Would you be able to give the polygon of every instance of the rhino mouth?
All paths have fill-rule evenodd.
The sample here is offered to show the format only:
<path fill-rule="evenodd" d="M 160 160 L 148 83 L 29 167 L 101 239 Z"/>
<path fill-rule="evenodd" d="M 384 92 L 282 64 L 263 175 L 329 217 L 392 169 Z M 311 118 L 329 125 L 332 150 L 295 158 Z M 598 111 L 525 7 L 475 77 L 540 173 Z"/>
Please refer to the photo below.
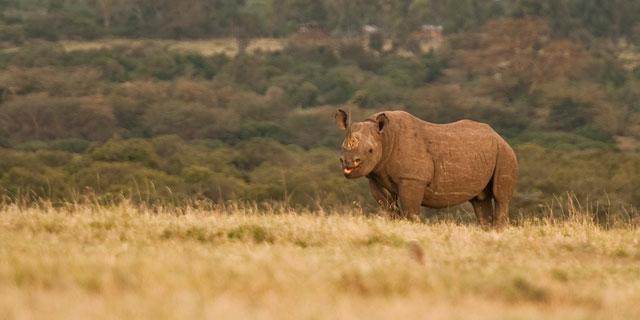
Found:
<path fill-rule="evenodd" d="M 349 175 L 350 174 L 356 169 L 360 166 L 358 165 L 351 167 L 345 167 L 343 168 L 343 172 L 345 175 Z"/>

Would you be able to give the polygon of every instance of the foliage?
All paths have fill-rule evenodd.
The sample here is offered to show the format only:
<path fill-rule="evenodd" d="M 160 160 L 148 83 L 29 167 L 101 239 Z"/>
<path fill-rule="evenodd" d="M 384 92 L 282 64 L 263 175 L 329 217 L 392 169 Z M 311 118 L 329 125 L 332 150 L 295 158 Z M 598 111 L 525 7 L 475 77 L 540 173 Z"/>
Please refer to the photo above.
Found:
<path fill-rule="evenodd" d="M 498 1 L 444 0 L 405 0 L 397 1 L 375 0 L 364 1 L 306 0 L 252 0 L 232 1 L 210 0 L 166 1 L 152 3 L 145 0 L 117 1 L 68 1 L 46 0 L 42 1 L 8 1 L 4 4 L 0 22 L 10 26 L 1 35 L 10 41 L 20 41 L 25 36 L 52 40 L 61 39 L 90 39 L 103 36 L 172 38 L 176 39 L 233 36 L 241 42 L 253 37 L 270 36 L 284 36 L 296 31 L 302 25 L 315 25 L 329 32 L 341 34 L 350 34 L 367 24 L 377 25 L 401 43 L 406 40 L 410 32 L 419 29 L 422 24 L 442 24 L 447 32 L 470 31 L 496 18 L 534 16 L 547 18 L 555 35 L 577 37 L 585 33 L 598 37 L 632 37 L 638 27 L 637 17 L 640 13 L 640 5 L 635 0 L 602 1 L 596 0 L 520 0 Z"/>
<path fill-rule="evenodd" d="M 303 206 L 353 204 L 373 209 L 365 180 L 351 181 L 341 177 L 336 153 L 343 133 L 333 125 L 333 114 L 338 107 L 348 109 L 357 120 L 381 109 L 404 109 L 430 122 L 441 123 L 467 118 L 489 123 L 515 146 L 521 162 L 520 184 L 514 205 L 515 210 L 531 210 L 553 201 L 561 193 L 572 190 L 580 201 L 588 199 L 611 203 L 611 208 L 632 210 L 640 205 L 636 189 L 640 125 L 638 81 L 621 48 L 595 36 L 587 45 L 574 37 L 560 37 L 553 24 L 527 1 L 501 2 L 493 11 L 473 1 L 451 1 L 448 5 L 475 5 L 479 16 L 455 28 L 468 31 L 446 36 L 443 47 L 424 53 L 409 53 L 398 50 L 370 50 L 363 41 L 327 35 L 325 41 L 289 44 L 278 50 L 209 55 L 173 50 L 166 44 L 143 40 L 84 50 L 67 50 L 61 43 L 26 40 L 26 44 L 0 52 L 0 194 L 13 199 L 24 197 L 72 200 L 83 194 L 106 199 L 129 197 L 141 202 L 168 199 L 178 202 L 190 199 L 266 201 L 276 200 Z M 261 16 L 257 22 L 268 35 L 284 35 L 297 29 L 291 17 L 316 17 L 321 28 L 331 26 L 346 33 L 356 22 L 328 14 L 334 10 L 356 12 L 366 2 L 319 2 L 310 8 L 305 1 L 245 1 L 235 6 L 214 0 L 216 11 L 195 0 L 193 6 L 202 10 L 189 21 L 184 18 L 163 29 L 184 37 L 205 35 L 209 30 L 223 36 L 231 26 L 216 20 L 218 30 L 197 27 L 212 13 L 232 12 L 242 6 L 243 14 Z M 386 6 L 373 1 L 366 10 L 378 12 L 368 23 L 392 25 L 399 30 L 410 30 L 392 15 L 409 9 L 407 24 L 452 9 L 433 0 Z M 154 21 L 129 21 L 142 28 L 135 32 L 124 27 L 129 10 L 98 14 L 83 23 L 93 23 L 106 34 L 152 35 Z M 153 10 L 165 10 L 170 2 L 142 10 L 138 1 L 112 3 L 139 9 L 143 17 L 154 17 Z M 63 2 L 55 9 L 68 15 L 93 12 L 89 3 L 79 11 L 69 11 L 72 2 Z M 493 18 L 494 14 L 520 16 L 522 12 L 508 8 L 518 5 L 535 10 L 522 18 Z M 12 28 L 21 28 L 21 23 L 35 23 L 32 16 L 12 20 Z M 281 5 L 282 15 L 272 18 L 269 7 Z M 6 17 L 35 4 L 26 3 L 1 17 Z M 61 37 L 84 37 L 72 32 L 54 32 Z M 452 25 L 462 24 L 457 15 L 446 21 Z"/>

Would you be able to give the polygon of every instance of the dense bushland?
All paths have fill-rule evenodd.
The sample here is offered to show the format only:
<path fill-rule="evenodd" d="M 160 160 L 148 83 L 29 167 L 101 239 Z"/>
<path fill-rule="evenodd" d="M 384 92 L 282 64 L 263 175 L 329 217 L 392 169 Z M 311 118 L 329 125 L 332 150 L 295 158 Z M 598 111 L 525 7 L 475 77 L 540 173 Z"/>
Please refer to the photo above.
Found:
<path fill-rule="evenodd" d="M 569 190 L 579 199 L 604 211 L 614 209 L 632 214 L 640 204 L 637 142 L 640 137 L 640 74 L 637 61 L 621 59 L 621 47 L 604 38 L 595 39 L 588 44 L 554 36 L 554 27 L 542 18 L 496 19 L 475 30 L 450 35 L 441 49 L 425 53 L 401 54 L 368 50 L 358 41 L 335 38 L 332 45 L 322 42 L 290 45 L 279 51 L 206 56 L 194 53 L 172 51 L 160 45 L 143 42 L 103 49 L 68 51 L 55 42 L 32 42 L 0 54 L 0 191 L 6 199 L 46 199 L 74 201 L 89 196 L 93 199 L 114 200 L 122 197 L 151 202 L 178 202 L 196 198 L 218 200 L 285 201 L 293 205 L 332 205 L 356 202 L 363 206 L 371 206 L 365 181 L 345 181 L 338 168 L 337 151 L 342 133 L 333 126 L 332 114 L 337 107 L 349 107 L 357 119 L 383 109 L 403 109 L 429 121 L 441 123 L 466 118 L 487 122 L 515 145 L 522 164 L 520 184 L 513 207 L 529 211 L 544 209 Z"/>
<path fill-rule="evenodd" d="M 19 43 L 30 38 L 53 40 L 68 39 L 93 39 L 108 36 L 129 37 L 194 38 L 234 36 L 241 40 L 255 37 L 279 37 L 288 35 L 304 24 L 314 24 L 331 33 L 344 35 L 359 32 L 364 24 L 378 25 L 398 43 L 406 42 L 408 34 L 426 24 L 441 24 L 447 32 L 471 31 L 496 18 L 532 16 L 545 18 L 552 28 L 553 35 L 586 40 L 593 36 L 618 38 L 628 37 L 638 41 L 640 5 L 636 0 L 603 1 L 599 0 L 513 0 L 491 1 L 449 0 L 361 0 L 353 1 L 319 0 L 184 0 L 180 1 L 118 0 L 1 0 L 0 5 L 0 41 Z"/>

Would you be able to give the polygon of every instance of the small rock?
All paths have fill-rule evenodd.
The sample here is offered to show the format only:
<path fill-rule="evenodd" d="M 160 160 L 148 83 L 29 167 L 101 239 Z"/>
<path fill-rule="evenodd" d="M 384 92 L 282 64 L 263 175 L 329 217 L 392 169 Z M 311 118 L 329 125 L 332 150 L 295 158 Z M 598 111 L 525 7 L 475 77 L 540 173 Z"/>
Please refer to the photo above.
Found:
<path fill-rule="evenodd" d="M 424 250 L 418 241 L 414 240 L 411 240 L 408 245 L 409 253 L 410 257 L 418 263 L 422 265 L 425 265 L 425 255 Z"/>

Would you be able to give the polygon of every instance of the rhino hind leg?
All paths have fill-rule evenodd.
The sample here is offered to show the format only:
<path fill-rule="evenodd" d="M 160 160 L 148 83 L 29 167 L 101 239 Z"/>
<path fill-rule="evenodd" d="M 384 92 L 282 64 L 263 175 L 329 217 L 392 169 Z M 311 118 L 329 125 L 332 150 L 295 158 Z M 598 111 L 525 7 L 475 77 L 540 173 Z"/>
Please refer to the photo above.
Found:
<path fill-rule="evenodd" d="M 483 227 L 488 227 L 491 223 L 493 219 L 493 214 L 494 210 L 492 201 L 492 197 L 477 197 L 469 201 L 472 205 L 479 224 Z"/>
<path fill-rule="evenodd" d="M 509 221 L 509 203 L 513 195 L 515 189 L 517 177 L 517 160 L 514 151 L 503 141 L 499 146 L 496 166 L 492 180 L 493 183 L 492 190 L 493 197 L 495 201 L 495 215 L 493 221 L 494 226 L 500 228 L 506 226 Z"/>

